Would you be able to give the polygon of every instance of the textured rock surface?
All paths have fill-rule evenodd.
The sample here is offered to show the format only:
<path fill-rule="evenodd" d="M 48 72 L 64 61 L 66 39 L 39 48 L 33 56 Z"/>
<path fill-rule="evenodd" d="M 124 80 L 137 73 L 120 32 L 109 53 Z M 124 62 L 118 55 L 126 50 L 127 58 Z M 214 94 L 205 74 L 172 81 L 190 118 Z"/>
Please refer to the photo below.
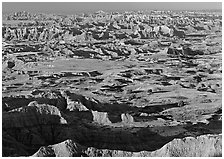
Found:
<path fill-rule="evenodd" d="M 68 157 L 81 156 L 86 157 L 84 156 L 93 157 L 220 157 L 222 153 L 222 135 L 203 135 L 195 138 L 193 137 L 188 137 L 181 139 L 175 139 L 165 145 L 160 149 L 151 152 L 147 151 L 135 152 L 122 151 L 116 150 L 98 149 L 91 147 L 85 147 L 78 144 L 71 140 L 67 140 L 61 143 L 45 147 L 41 147 L 36 153 L 31 156 L 34 157 L 49 157 L 53 156 L 58 157 Z"/>

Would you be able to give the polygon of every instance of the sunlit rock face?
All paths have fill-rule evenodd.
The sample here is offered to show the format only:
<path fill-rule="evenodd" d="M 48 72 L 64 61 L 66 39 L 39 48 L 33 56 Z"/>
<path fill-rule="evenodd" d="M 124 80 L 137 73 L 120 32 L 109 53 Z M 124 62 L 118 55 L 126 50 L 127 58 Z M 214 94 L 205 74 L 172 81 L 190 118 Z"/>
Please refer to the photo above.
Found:
<path fill-rule="evenodd" d="M 41 147 L 36 153 L 31 156 L 34 157 L 75 157 L 73 156 L 82 157 L 87 157 L 85 156 L 92 157 L 203 157 L 220 157 L 222 153 L 222 147 L 221 149 L 222 135 L 203 135 L 195 138 L 193 137 L 187 137 L 183 139 L 175 139 L 165 145 L 161 148 L 155 151 L 149 151 L 133 152 L 117 150 L 98 149 L 91 147 L 85 147 L 71 140 L 67 140 L 63 142 L 45 147 Z"/>

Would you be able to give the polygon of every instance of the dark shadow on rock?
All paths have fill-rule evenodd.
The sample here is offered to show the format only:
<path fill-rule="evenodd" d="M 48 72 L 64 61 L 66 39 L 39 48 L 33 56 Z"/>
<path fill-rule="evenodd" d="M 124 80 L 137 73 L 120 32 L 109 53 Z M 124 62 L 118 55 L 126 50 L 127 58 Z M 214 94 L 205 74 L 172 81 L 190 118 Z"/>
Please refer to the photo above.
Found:
<path fill-rule="evenodd" d="M 117 123 L 122 122 L 121 115 L 116 113 L 108 113 L 108 117 L 111 122 L 113 123 Z"/>

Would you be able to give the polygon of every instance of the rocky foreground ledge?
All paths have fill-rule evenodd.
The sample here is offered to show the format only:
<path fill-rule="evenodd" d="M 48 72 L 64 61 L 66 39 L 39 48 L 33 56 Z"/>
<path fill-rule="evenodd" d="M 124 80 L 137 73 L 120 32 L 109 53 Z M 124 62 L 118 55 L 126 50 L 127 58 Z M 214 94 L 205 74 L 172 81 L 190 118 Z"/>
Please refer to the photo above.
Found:
<path fill-rule="evenodd" d="M 82 157 L 80 156 L 87 157 L 143 157 L 221 157 L 222 151 L 222 135 L 202 135 L 195 138 L 193 137 L 188 137 L 181 139 L 175 139 L 162 147 L 162 148 L 155 151 L 151 151 L 132 152 L 116 150 L 102 149 L 97 149 L 93 147 L 85 147 L 69 139 L 63 142 L 54 145 L 50 145 L 45 147 L 42 147 L 31 157 Z"/>

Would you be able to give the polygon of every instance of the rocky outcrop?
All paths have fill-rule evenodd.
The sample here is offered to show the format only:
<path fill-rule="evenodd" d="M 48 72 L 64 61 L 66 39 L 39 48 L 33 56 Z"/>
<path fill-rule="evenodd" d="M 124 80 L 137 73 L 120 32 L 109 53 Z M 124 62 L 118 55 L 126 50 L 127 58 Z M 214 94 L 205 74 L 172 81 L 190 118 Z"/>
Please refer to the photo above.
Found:
<path fill-rule="evenodd" d="M 79 144 L 74 142 L 71 140 L 67 140 L 61 143 L 46 147 L 42 147 L 31 157 L 82 157 L 80 156 L 85 157 L 85 154 L 81 151 L 83 151 L 84 147 Z"/>
<path fill-rule="evenodd" d="M 134 122 L 134 118 L 129 114 L 128 113 L 125 113 L 121 114 L 121 116 L 122 122 L 127 123 L 133 123 Z"/>
<path fill-rule="evenodd" d="M 169 143 L 165 145 L 160 149 L 155 151 L 156 152 L 152 152 L 152 156 L 158 156 L 165 157 L 163 156 L 170 157 L 218 157 L 222 156 L 222 145 L 221 140 L 222 142 L 222 136 L 220 135 L 203 135 L 195 138 L 193 137 L 187 137 L 183 139 L 175 139 Z"/>
<path fill-rule="evenodd" d="M 8 112 L 5 112 L 3 115 L 3 120 L 4 122 L 3 127 L 4 129 L 13 128 L 17 128 L 26 127 L 50 123 L 53 124 L 65 124 L 67 123 L 65 119 L 62 117 L 61 113 L 57 107 L 51 105 L 43 104 L 39 104 L 35 101 L 28 104 L 28 106 L 25 106 L 20 108 L 14 109 Z"/>
<path fill-rule="evenodd" d="M 196 49 L 194 48 L 187 47 L 181 48 L 183 47 L 179 48 L 175 48 L 169 47 L 171 48 L 168 48 L 167 54 L 171 55 L 184 56 L 189 56 L 204 55 L 205 53 L 204 54 L 203 50 Z"/>
<path fill-rule="evenodd" d="M 187 137 L 183 139 L 175 139 L 165 145 L 161 148 L 155 151 L 151 151 L 132 152 L 117 150 L 102 149 L 98 149 L 91 147 L 86 147 L 82 146 L 75 142 L 71 140 L 67 140 L 61 143 L 45 147 L 41 147 L 32 157 L 49 157 L 53 156 L 58 157 L 68 157 L 81 156 L 86 157 L 84 156 L 93 157 L 222 157 L 222 148 L 221 144 L 222 140 L 222 135 L 204 135 L 196 137 Z"/>
<path fill-rule="evenodd" d="M 16 108 L 20 108 L 20 107 L 28 105 L 30 102 L 35 101 L 40 104 L 47 104 L 52 105 L 58 108 L 58 109 L 63 111 L 64 110 L 67 108 L 67 104 L 66 99 L 59 93 L 61 92 L 53 91 L 43 91 L 33 90 L 32 95 L 33 96 L 17 96 L 7 97 L 3 98 L 3 105 L 5 105 L 5 110 L 11 110 Z"/>
<path fill-rule="evenodd" d="M 108 113 L 106 112 L 104 112 L 92 111 L 93 119 L 93 121 L 98 123 L 101 124 L 108 125 L 106 124 L 111 124 L 111 122 L 108 117 Z"/>
<path fill-rule="evenodd" d="M 18 144 L 16 145 L 22 145 L 23 151 L 19 152 L 19 149 L 15 149 L 13 154 L 16 155 L 17 154 L 25 155 L 42 145 L 49 144 L 57 140 L 55 137 L 58 132 L 60 133 L 59 127 L 61 125 L 66 125 L 67 123 L 66 119 L 62 115 L 60 111 L 57 107 L 45 104 L 39 104 L 36 102 L 32 102 L 27 106 L 22 107 L 15 109 L 8 112 L 3 112 L 3 116 L 2 119 L 4 124 L 2 125 L 4 134 L 4 141 L 10 148 L 14 144 L 13 140 L 16 140 Z M 6 148 L 3 154 L 10 154 L 10 150 Z M 5 136 L 8 136 L 9 140 L 6 140 Z"/>

